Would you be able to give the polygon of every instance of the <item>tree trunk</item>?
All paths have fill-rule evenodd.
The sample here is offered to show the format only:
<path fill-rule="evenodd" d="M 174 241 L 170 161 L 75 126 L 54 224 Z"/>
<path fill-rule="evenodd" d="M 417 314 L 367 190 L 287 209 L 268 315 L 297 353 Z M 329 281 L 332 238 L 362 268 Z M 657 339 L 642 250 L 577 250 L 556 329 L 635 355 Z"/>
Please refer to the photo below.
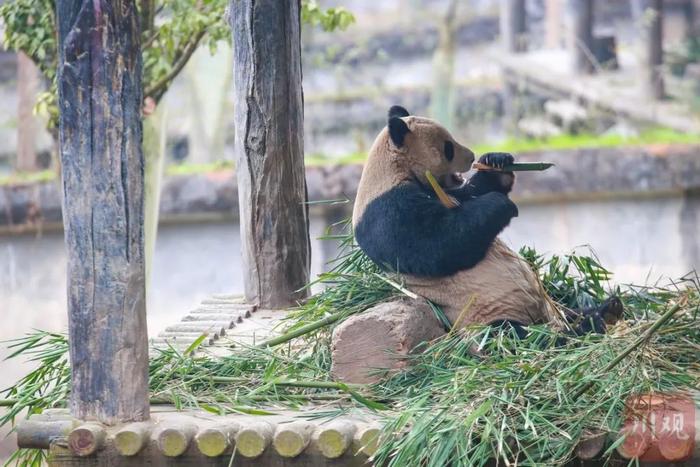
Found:
<path fill-rule="evenodd" d="M 457 0 L 451 0 L 446 10 L 446 14 L 442 17 L 438 26 L 439 32 L 439 41 L 433 59 L 433 86 L 431 98 L 431 113 L 434 119 L 442 123 L 447 129 L 452 130 L 455 110 L 454 95 L 454 66 L 456 47 L 456 28 Z"/>
<path fill-rule="evenodd" d="M 134 3 L 126 0 L 58 0 L 57 5 L 59 32 L 59 74 L 60 144 L 64 197 L 63 213 L 68 261 L 67 274 L 70 354 L 72 372 L 71 411 L 74 417 L 111 424 L 148 418 L 148 362 L 145 297 L 143 209 L 144 179 L 141 114 L 142 101 L 139 20 Z"/>
<path fill-rule="evenodd" d="M 662 99 L 665 95 L 665 89 L 662 71 L 663 61 L 663 0 L 643 0 L 642 19 L 643 42 L 646 51 L 645 70 L 646 75 L 645 80 L 647 94 L 654 99 Z"/>
<path fill-rule="evenodd" d="M 509 53 L 524 52 L 527 48 L 526 34 L 527 30 L 527 17 L 525 0 L 501 0 L 500 21 L 501 35 L 505 50 Z"/>
<path fill-rule="evenodd" d="M 307 295 L 300 289 L 308 283 L 310 258 L 303 150 L 303 106 L 300 41 L 300 2 L 271 0 L 231 0 L 230 5 L 233 35 L 236 152 L 245 292 L 247 300 L 262 307 L 275 309 L 288 307 Z"/>
<path fill-rule="evenodd" d="M 37 170 L 36 138 L 39 126 L 33 111 L 40 85 L 40 71 L 28 56 L 20 51 L 17 58 L 18 117 L 17 134 L 17 149 L 16 170 L 25 172 Z"/>
<path fill-rule="evenodd" d="M 572 37 L 570 46 L 573 54 L 573 65 L 575 73 L 590 74 L 595 71 L 593 59 L 593 23 L 594 19 L 593 10 L 593 0 L 569 0 L 569 14 L 572 20 Z"/>

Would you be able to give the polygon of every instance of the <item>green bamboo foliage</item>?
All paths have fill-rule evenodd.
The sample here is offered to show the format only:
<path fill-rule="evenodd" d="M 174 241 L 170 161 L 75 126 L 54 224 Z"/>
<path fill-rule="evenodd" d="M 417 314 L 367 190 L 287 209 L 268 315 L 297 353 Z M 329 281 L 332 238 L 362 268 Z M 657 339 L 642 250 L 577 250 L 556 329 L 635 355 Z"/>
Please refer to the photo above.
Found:
<path fill-rule="evenodd" d="M 264 416 L 279 410 L 335 402 L 322 416 L 334 416 L 359 408 L 376 411 L 386 424 L 375 459 L 376 465 L 481 466 L 495 459 L 524 466 L 562 465 L 570 460 L 582 435 L 619 430 L 626 397 L 640 392 L 686 390 L 700 387 L 700 325 L 700 286 L 697 277 L 691 275 L 665 288 L 640 286 L 610 287 L 610 274 L 593 255 L 572 254 L 545 258 L 528 248 L 520 252 L 538 273 L 547 292 L 564 307 L 589 306 L 616 292 L 626 305 L 626 320 L 613 328 L 609 334 L 570 339 L 563 345 L 554 345 L 562 337 L 546 326 L 532 326 L 529 338 L 519 340 L 505 331 L 497 332 L 481 327 L 448 333 L 443 338 L 423 345 L 423 352 L 412 356 L 412 364 L 375 385 L 347 385 L 330 377 L 330 334 L 334 326 L 353 313 L 360 313 L 375 304 L 406 293 L 397 277 L 380 272 L 354 244 L 351 235 L 332 236 L 345 247 L 331 271 L 319 279 L 324 289 L 290 314 L 283 339 L 241 348 L 224 357 L 213 357 L 195 343 L 184 352 L 171 348 L 157 351 L 150 361 L 151 404 L 170 403 L 181 409 L 196 407 L 218 414 L 236 412 Z M 66 336 L 39 331 L 11 342 L 12 358 L 27 357 L 38 366 L 1 395 L 0 405 L 8 407 L 0 423 L 9 424 L 26 409 L 29 414 L 65 404 L 70 388 Z M 28 460 L 38 453 L 24 450 L 16 455 Z"/>

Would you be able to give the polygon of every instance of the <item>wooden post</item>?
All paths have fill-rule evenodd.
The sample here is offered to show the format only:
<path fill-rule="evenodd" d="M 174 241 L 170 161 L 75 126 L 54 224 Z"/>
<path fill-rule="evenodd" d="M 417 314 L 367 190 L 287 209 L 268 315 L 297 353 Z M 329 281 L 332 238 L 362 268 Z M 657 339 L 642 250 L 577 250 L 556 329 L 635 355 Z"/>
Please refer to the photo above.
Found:
<path fill-rule="evenodd" d="M 308 230 L 308 213 L 303 155 L 303 107 L 300 40 L 300 2 L 272 0 L 231 0 L 230 6 L 233 37 L 235 109 L 235 138 L 245 293 L 247 301 L 265 308 L 278 309 L 293 305 L 307 294 L 301 290 L 309 281 L 310 249 Z"/>
<path fill-rule="evenodd" d="M 595 71 L 593 60 L 593 0 L 569 0 L 569 14 L 571 18 L 572 36 L 570 45 L 573 57 L 573 65 L 575 73 L 590 74 Z"/>
<path fill-rule="evenodd" d="M 59 130 L 63 185 L 63 214 L 68 262 L 67 275 L 70 355 L 72 373 L 71 412 L 77 419 L 97 420 L 106 424 L 147 419 L 149 415 L 148 394 L 148 360 L 145 300 L 143 225 L 143 170 L 141 110 L 142 106 L 140 37 L 137 11 L 134 2 L 126 0 L 59 0 L 56 7 L 60 37 L 58 79 L 60 120 Z"/>
<path fill-rule="evenodd" d="M 18 119 L 17 136 L 16 170 L 25 172 L 37 170 L 36 138 L 39 125 L 33 111 L 40 85 L 40 72 L 37 67 L 25 53 L 19 52 L 17 56 Z"/>
<path fill-rule="evenodd" d="M 527 20 L 525 0 L 501 0 L 500 17 L 500 21 L 501 35 L 505 50 L 509 53 L 524 52 L 527 48 L 527 44 L 525 35 L 527 31 Z"/>
<path fill-rule="evenodd" d="M 642 19 L 641 17 L 645 55 L 645 77 L 646 93 L 651 97 L 655 99 L 662 99 L 665 95 L 665 89 L 662 71 L 663 59 L 663 0 L 642 0 Z"/>

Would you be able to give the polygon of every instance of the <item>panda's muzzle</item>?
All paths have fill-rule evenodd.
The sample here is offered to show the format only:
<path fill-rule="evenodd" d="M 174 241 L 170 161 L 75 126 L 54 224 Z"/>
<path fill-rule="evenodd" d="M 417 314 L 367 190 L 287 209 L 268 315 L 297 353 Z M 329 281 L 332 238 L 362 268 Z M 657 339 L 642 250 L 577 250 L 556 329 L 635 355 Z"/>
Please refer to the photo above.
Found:
<path fill-rule="evenodd" d="M 439 183 L 443 188 L 448 189 L 457 187 L 461 186 L 464 182 L 464 178 L 458 173 L 449 173 L 439 179 Z"/>

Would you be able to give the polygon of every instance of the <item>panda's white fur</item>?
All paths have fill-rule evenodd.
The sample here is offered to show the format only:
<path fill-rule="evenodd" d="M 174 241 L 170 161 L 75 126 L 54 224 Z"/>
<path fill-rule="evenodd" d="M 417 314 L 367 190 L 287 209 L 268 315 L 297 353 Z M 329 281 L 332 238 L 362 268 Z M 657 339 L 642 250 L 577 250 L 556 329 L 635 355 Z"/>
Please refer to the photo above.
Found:
<path fill-rule="evenodd" d="M 371 148 L 360 182 L 353 212 L 353 224 L 358 242 L 374 261 L 400 273 L 409 289 L 441 306 L 453 324 L 463 326 L 475 323 L 486 324 L 501 320 L 515 321 L 524 325 L 558 320 L 558 311 L 543 289 L 536 275 L 527 263 L 495 237 L 518 211 L 507 198 L 508 187 L 503 195 L 503 179 L 478 177 L 470 179 L 481 186 L 468 186 L 470 181 L 465 182 L 461 198 L 462 207 L 448 212 L 431 193 L 424 176 L 427 169 L 449 189 L 455 172 L 466 172 L 475 158 L 470 150 L 456 142 L 446 129 L 433 120 L 407 115 L 404 109 L 395 107 L 390 110 L 388 127 L 382 130 Z M 473 255 L 474 259 L 462 261 L 450 255 Z"/>

